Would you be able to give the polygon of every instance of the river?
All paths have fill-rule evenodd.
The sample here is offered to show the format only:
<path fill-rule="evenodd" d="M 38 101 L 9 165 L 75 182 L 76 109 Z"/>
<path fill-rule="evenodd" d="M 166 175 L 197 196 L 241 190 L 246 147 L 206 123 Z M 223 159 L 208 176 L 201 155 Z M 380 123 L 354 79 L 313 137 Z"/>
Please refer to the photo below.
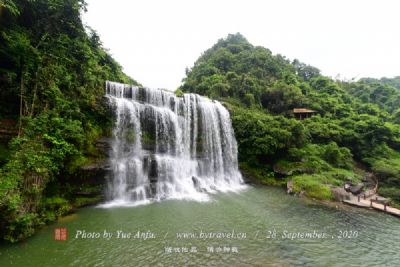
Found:
<path fill-rule="evenodd" d="M 400 266 L 400 222 L 398 218 L 377 212 L 339 205 L 339 207 L 322 205 L 311 201 L 286 195 L 282 189 L 252 186 L 239 193 L 224 193 L 213 195 L 210 202 L 201 202 L 178 200 L 169 200 L 136 207 L 105 208 L 91 207 L 81 209 L 76 213 L 61 219 L 56 223 L 44 228 L 31 238 L 15 245 L 1 245 L 0 250 L 0 267 L 13 266 L 147 266 L 391 266 Z M 55 228 L 66 228 L 68 232 L 67 241 L 54 240 Z"/>

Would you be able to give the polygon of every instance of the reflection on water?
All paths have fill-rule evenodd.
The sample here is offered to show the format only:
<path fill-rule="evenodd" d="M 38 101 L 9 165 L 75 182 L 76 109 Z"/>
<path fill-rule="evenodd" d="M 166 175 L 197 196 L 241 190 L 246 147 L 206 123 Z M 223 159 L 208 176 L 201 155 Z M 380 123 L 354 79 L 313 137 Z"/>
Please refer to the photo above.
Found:
<path fill-rule="evenodd" d="M 400 219 L 376 212 L 352 208 L 339 208 L 323 206 L 286 195 L 283 190 L 260 187 L 255 187 L 238 194 L 232 193 L 213 195 L 213 201 L 203 203 L 188 201 L 166 201 L 143 206 L 105 209 L 92 207 L 80 210 L 77 214 L 64 218 L 57 223 L 41 230 L 38 234 L 26 241 L 16 245 L 0 247 L 0 266 L 180 266 L 365 266 L 400 266 Z M 54 228 L 66 227 L 68 231 L 68 241 L 54 241 Z"/>
<path fill-rule="evenodd" d="M 61 223 L 63 223 L 73 221 L 78 219 L 79 218 L 78 214 L 74 213 L 75 214 L 72 214 L 59 218 L 58 222 L 59 221 Z"/>

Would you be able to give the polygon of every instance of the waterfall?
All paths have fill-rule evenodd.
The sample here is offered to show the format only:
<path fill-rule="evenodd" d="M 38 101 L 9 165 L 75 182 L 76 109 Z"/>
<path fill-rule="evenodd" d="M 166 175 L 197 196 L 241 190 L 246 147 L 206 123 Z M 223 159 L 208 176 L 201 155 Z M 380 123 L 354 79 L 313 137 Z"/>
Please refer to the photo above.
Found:
<path fill-rule="evenodd" d="M 237 191 L 244 188 L 242 176 L 238 170 L 237 155 L 237 146 L 228 111 L 218 102 L 195 94 L 185 94 L 181 97 L 177 97 L 173 92 L 157 89 L 141 88 L 114 82 L 106 81 L 106 97 L 109 99 L 115 113 L 111 156 L 112 177 L 108 187 L 108 196 L 111 201 L 104 205 L 136 205 L 164 199 L 191 199 L 201 201 L 209 200 L 209 193 L 232 191 Z"/>

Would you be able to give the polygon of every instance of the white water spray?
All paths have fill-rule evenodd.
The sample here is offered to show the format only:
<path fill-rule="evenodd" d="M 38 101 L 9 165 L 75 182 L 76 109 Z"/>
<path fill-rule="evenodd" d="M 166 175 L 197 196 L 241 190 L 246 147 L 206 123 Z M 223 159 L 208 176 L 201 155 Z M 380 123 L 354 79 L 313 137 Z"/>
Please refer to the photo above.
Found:
<path fill-rule="evenodd" d="M 116 118 L 113 130 L 113 139 L 111 157 L 112 174 L 113 178 L 109 185 L 109 196 L 110 201 L 102 206 L 136 205 L 164 199 L 191 199 L 201 201 L 209 200 L 207 193 L 237 191 L 244 188 L 242 176 L 238 170 L 237 157 L 237 146 L 228 111 L 218 102 L 193 94 L 185 94 L 181 97 L 177 97 L 174 93 L 157 89 L 141 88 L 113 82 L 106 82 L 106 95 L 109 99 L 115 111 Z"/>

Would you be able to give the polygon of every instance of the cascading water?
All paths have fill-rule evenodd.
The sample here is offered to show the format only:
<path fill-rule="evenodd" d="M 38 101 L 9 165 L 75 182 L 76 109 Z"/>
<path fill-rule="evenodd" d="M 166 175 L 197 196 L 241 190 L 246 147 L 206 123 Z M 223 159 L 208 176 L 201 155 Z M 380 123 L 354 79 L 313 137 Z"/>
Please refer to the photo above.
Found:
<path fill-rule="evenodd" d="M 220 103 L 195 94 L 185 94 L 181 97 L 177 97 L 174 93 L 158 89 L 141 88 L 113 82 L 106 82 L 106 94 L 115 110 L 116 118 L 113 130 L 113 139 L 111 157 L 111 162 L 113 178 L 109 185 L 109 197 L 111 202 L 104 204 L 109 206 L 120 205 L 135 205 L 163 199 L 192 199 L 201 201 L 209 199 L 207 193 L 234 191 L 244 188 L 242 176 L 238 170 L 237 157 L 237 146 L 228 112 Z"/>

